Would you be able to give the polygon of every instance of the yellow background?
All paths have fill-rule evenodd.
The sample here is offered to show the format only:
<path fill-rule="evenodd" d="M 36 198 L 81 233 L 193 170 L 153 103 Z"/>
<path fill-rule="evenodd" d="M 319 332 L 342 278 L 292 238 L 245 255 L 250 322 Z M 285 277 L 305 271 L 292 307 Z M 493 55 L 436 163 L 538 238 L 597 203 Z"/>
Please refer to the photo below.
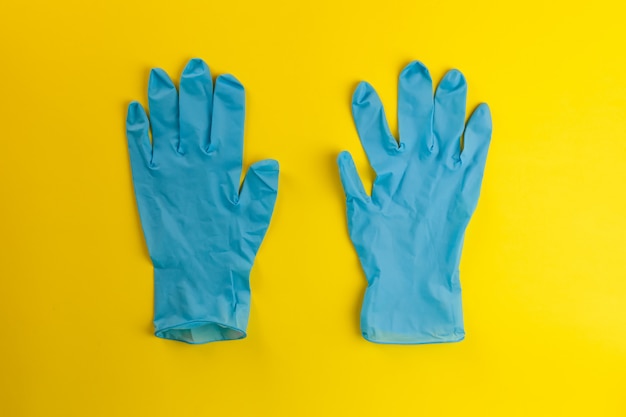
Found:
<path fill-rule="evenodd" d="M 429 1 L 178 1 L 103 1 L 5 2 L 0 8 L 0 330 L 0 416 L 155 416 L 192 415 L 276 416 L 472 415 L 481 416 L 626 416 L 626 64 L 623 2 L 612 1 Z M 490 104 L 494 120 L 494 134 L 479 206 L 468 230 L 461 267 L 467 339 L 457 345 L 387 346 L 368 343 L 359 335 L 358 318 L 365 280 L 346 232 L 343 195 L 335 162 L 338 151 L 349 148 L 367 184 L 373 180 L 350 116 L 350 97 L 358 81 L 367 80 L 377 88 L 385 104 L 392 129 L 396 132 L 396 87 L 400 70 L 413 58 L 425 62 L 436 81 L 453 66 L 468 77 L 470 109 L 483 100 Z M 190 57 L 205 58 L 214 75 L 231 71 L 247 88 L 245 164 L 273 156 L 282 163 L 279 196 L 271 226 L 251 274 L 253 301 L 247 340 L 193 346 L 152 337 L 152 271 L 135 206 L 125 135 L 126 105 L 135 98 L 146 104 L 149 69 L 160 65 L 176 80 Z"/>

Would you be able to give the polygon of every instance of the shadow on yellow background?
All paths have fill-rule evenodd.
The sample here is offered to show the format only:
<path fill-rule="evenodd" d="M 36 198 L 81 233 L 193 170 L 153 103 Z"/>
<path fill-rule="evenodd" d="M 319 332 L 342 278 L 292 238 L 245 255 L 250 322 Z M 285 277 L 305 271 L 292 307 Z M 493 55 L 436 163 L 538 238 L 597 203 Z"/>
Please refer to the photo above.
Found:
<path fill-rule="evenodd" d="M 0 416 L 154 416 L 191 415 L 280 416 L 468 415 L 487 416 L 626 416 L 626 192 L 626 56 L 623 52 L 625 6 L 618 2 L 446 2 L 343 2 L 322 0 L 314 2 L 121 2 L 11 2 L 0 7 L 1 56 L 0 249 Z M 395 134 L 397 77 L 404 65 L 415 58 L 425 62 L 436 81 L 452 66 L 461 69 L 469 83 L 468 108 L 487 101 L 493 112 L 494 134 L 478 209 L 468 229 L 461 267 L 467 339 L 458 345 L 390 346 L 367 343 L 359 334 L 358 317 L 365 281 L 347 234 L 343 196 L 334 159 L 340 150 L 350 150 L 365 181 L 373 179 L 350 116 L 350 97 L 357 82 L 367 79 L 380 93 Z M 252 308 L 247 340 L 191 346 L 152 337 L 152 269 L 144 243 L 134 199 L 124 129 L 126 105 L 135 98 L 145 103 L 149 69 L 158 65 L 177 78 L 189 57 L 205 58 L 215 75 L 231 71 L 247 88 L 245 163 L 272 157 L 282 163 L 279 196 L 273 220 L 252 272 Z"/>

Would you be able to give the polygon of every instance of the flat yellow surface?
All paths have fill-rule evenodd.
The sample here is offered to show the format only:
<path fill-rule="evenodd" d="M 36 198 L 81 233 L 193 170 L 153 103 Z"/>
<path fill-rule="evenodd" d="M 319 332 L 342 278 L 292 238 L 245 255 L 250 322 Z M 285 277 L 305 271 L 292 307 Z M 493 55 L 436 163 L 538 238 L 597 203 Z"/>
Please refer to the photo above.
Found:
<path fill-rule="evenodd" d="M 626 56 L 624 52 L 626 5 L 617 1 L 430 1 L 176 1 L 103 1 L 7 2 L 0 7 L 0 416 L 418 416 L 626 416 Z M 494 119 L 494 135 L 478 209 L 468 229 L 461 267 L 467 340 L 454 345 L 390 346 L 367 343 L 359 334 L 358 315 L 366 282 L 346 231 L 344 201 L 335 160 L 339 150 L 350 149 L 366 183 L 373 181 L 350 115 L 350 97 L 358 81 L 366 79 L 376 87 L 385 103 L 392 130 L 396 132 L 396 86 L 400 70 L 413 58 L 425 62 L 436 81 L 453 66 L 468 77 L 470 109 L 483 100 L 490 104 Z M 272 223 L 251 274 L 253 297 L 248 339 L 193 347 L 152 336 L 152 268 L 143 239 L 133 193 L 125 134 L 125 107 L 134 98 L 146 103 L 149 68 L 160 66 L 178 80 L 186 61 L 194 56 L 205 59 L 215 75 L 228 72 L 237 76 L 247 88 L 245 164 L 271 156 L 281 162 L 280 192 Z"/>

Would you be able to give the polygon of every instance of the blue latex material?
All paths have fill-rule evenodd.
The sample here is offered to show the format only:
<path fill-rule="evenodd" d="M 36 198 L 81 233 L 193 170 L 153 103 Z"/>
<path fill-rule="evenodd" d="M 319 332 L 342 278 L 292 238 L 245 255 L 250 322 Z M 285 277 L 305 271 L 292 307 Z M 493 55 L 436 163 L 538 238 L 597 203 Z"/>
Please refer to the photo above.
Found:
<path fill-rule="evenodd" d="M 249 275 L 257 252 L 268 227 L 277 195 L 279 168 L 275 160 L 260 161 L 250 166 L 240 191 L 245 110 L 245 95 L 243 86 L 231 75 L 218 76 L 214 90 L 209 68 L 202 60 L 192 59 L 182 73 L 179 93 L 166 73 L 160 69 L 151 70 L 148 91 L 150 122 L 141 104 L 134 102 L 129 105 L 127 119 L 127 132 L 135 193 L 144 234 L 154 267 L 155 303 L 154 323 L 158 337 L 197 344 L 245 337 L 250 307 Z"/>
<path fill-rule="evenodd" d="M 350 154 L 342 151 L 338 159 L 341 178 L 347 200 L 348 229 L 368 282 L 361 313 L 361 328 L 363 336 L 371 342 L 405 344 L 456 342 L 465 338 L 459 277 L 459 266 L 465 230 L 477 204 L 492 131 L 491 115 L 487 104 L 478 105 L 465 127 L 467 85 L 463 75 L 457 70 L 450 70 L 439 84 L 433 100 L 432 80 L 426 67 L 419 62 L 412 62 L 402 72 L 399 82 L 398 104 L 399 142 L 390 133 L 381 101 L 370 84 L 362 82 L 355 91 L 352 104 L 353 115 L 362 145 L 376 174 L 371 197 L 366 194 Z"/>

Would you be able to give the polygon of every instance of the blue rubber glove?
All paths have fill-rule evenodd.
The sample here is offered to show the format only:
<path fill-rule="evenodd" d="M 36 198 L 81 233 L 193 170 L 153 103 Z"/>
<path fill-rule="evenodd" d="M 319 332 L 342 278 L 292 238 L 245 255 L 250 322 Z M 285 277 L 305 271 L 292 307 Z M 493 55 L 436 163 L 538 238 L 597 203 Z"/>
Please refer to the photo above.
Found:
<path fill-rule="evenodd" d="M 148 89 L 150 124 L 142 106 L 135 101 L 129 105 L 127 120 L 127 132 L 135 193 L 144 234 L 154 267 L 155 293 L 155 307 L 154 320 L 156 336 L 195 344 L 245 338 L 250 306 L 249 275 L 257 252 L 267 230 L 276 200 L 279 170 L 276 160 L 265 160 L 251 165 L 239 193 L 242 163 L 245 105 L 244 87 L 231 74 L 217 77 L 214 92 L 210 70 L 202 60 L 192 59 L 182 74 L 179 93 L 166 73 L 158 68 L 151 72 Z M 152 144 L 148 135 L 151 126 Z"/>
<path fill-rule="evenodd" d="M 398 115 L 400 143 L 390 133 L 381 101 L 372 87 L 363 81 L 354 92 L 352 107 L 354 119 L 363 147 L 376 174 L 371 197 L 366 194 L 350 154 L 342 151 L 338 159 L 342 183 L 346 194 L 349 233 L 368 281 L 361 316 L 362 335 L 371 342 L 405 344 L 454 342 L 464 339 L 464 332 L 459 275 L 459 265 L 465 230 L 477 204 L 492 130 L 491 116 L 487 104 L 482 104 L 475 110 L 464 129 L 467 87 L 463 75 L 457 70 L 449 71 L 440 83 L 433 99 L 432 81 L 428 71 L 420 62 L 413 62 L 404 69 L 400 77 Z M 464 133 L 463 148 L 460 139 Z"/>

